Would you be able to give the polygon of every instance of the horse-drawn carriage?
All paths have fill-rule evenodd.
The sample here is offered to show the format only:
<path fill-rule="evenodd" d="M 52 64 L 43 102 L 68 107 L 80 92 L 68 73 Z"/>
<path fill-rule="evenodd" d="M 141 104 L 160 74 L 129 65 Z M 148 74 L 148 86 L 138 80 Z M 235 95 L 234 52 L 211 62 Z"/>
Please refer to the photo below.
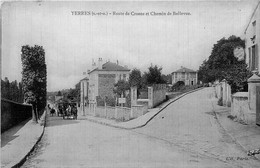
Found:
<path fill-rule="evenodd" d="M 76 103 L 68 103 L 60 102 L 58 105 L 58 116 L 62 116 L 64 120 L 65 119 L 77 119 L 77 108 Z"/>

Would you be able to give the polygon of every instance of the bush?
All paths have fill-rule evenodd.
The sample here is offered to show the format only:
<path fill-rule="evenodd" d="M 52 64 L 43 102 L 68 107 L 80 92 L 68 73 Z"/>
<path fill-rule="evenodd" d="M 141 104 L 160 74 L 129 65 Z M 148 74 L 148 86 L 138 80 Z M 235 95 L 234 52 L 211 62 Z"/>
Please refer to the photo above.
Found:
<path fill-rule="evenodd" d="M 183 89 L 183 86 L 185 86 L 185 83 L 183 81 L 179 81 L 175 83 L 172 87 L 172 91 L 177 91 Z"/>
<path fill-rule="evenodd" d="M 116 101 L 114 97 L 110 96 L 108 97 L 106 97 L 106 105 L 109 106 L 115 107 L 115 103 L 116 105 L 115 101 Z"/>
<path fill-rule="evenodd" d="M 96 96 L 97 107 L 98 106 L 105 106 L 105 102 L 100 96 Z"/>

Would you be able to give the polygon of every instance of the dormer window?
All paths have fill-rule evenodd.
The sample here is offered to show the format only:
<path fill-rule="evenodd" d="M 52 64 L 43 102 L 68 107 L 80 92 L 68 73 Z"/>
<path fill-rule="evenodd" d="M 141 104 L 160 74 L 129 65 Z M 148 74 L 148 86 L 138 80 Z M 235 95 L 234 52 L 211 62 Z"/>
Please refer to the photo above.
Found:
<path fill-rule="evenodd" d="M 256 35 L 256 20 L 252 22 L 253 30 L 253 35 Z"/>

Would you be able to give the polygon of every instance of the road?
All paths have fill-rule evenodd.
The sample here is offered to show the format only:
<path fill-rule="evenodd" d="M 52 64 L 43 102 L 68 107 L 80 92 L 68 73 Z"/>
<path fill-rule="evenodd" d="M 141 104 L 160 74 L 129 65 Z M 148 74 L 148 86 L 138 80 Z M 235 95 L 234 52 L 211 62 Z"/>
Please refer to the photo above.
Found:
<path fill-rule="evenodd" d="M 188 95 L 182 98 L 170 105 L 143 128 L 131 130 L 125 130 L 106 126 L 90 122 L 86 120 L 63 120 L 59 117 L 49 117 L 43 138 L 36 149 L 22 167 L 35 167 L 39 168 L 56 167 L 135 167 L 212 167 L 259 167 L 259 162 L 247 157 L 240 146 L 231 139 L 220 126 L 215 118 L 211 101 L 213 97 L 212 88 L 208 88 Z"/>

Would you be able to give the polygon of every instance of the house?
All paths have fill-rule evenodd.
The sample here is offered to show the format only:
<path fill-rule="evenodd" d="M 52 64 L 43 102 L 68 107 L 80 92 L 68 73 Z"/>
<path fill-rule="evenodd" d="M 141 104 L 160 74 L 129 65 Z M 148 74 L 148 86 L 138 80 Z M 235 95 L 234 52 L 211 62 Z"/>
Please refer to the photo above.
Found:
<path fill-rule="evenodd" d="M 105 63 L 103 63 L 102 58 L 99 58 L 97 68 L 95 63 L 93 61 L 92 65 L 93 69 L 92 70 L 88 72 L 89 78 L 89 86 L 88 95 L 90 101 L 94 101 L 98 95 L 102 98 L 109 97 L 110 97 L 114 95 L 113 91 L 115 82 L 116 83 L 120 80 L 124 80 L 128 81 L 129 77 L 130 71 L 127 67 L 124 67 L 118 64 L 118 60 L 117 63 L 113 63 L 109 61 Z"/>
<path fill-rule="evenodd" d="M 89 89 L 88 91 L 89 87 L 89 81 L 88 77 L 86 77 L 80 80 L 80 105 L 81 111 L 84 113 L 81 115 L 86 115 L 84 114 L 85 110 L 84 108 L 86 108 L 88 101 L 88 95 Z"/>
<path fill-rule="evenodd" d="M 245 37 L 246 46 L 245 50 L 246 54 L 246 62 L 248 65 L 250 70 L 252 71 L 256 69 L 259 69 L 260 61 L 259 57 L 260 55 L 259 45 L 260 43 L 260 5 L 260 1 L 259 1 L 247 25 L 244 33 Z"/>
<path fill-rule="evenodd" d="M 197 71 L 192 70 L 184 67 L 181 67 L 181 69 L 179 69 L 176 71 L 172 72 L 172 84 L 174 84 L 179 81 L 183 81 L 185 84 L 186 85 L 193 85 L 197 84 L 198 75 Z"/>

